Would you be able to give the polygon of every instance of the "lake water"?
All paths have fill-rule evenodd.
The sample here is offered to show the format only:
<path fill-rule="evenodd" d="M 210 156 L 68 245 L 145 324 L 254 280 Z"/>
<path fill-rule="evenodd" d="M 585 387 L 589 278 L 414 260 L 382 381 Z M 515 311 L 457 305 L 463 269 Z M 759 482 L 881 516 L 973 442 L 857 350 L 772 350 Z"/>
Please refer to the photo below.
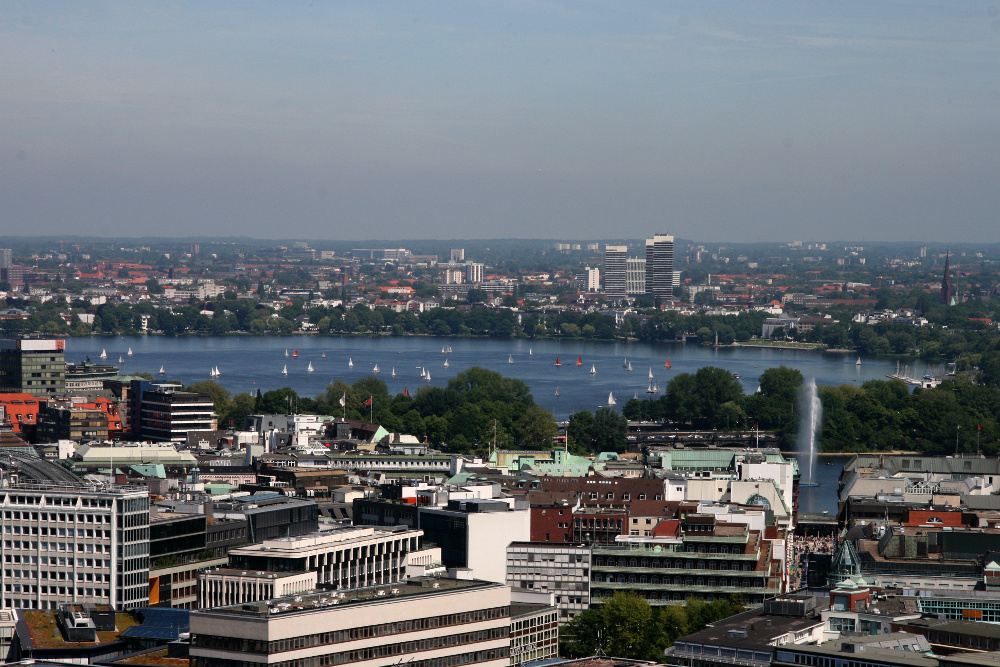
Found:
<path fill-rule="evenodd" d="M 233 393 L 264 391 L 290 386 L 301 396 L 317 396 L 337 378 L 349 384 L 372 374 L 375 364 L 392 394 L 429 385 L 443 386 L 458 373 L 473 366 L 481 366 L 527 383 L 536 401 L 562 421 L 577 410 L 593 410 L 605 404 L 611 391 L 620 405 L 633 396 L 645 399 L 650 369 L 661 389 L 678 373 L 693 373 L 703 366 L 717 366 L 738 374 L 747 394 L 756 391 L 760 374 L 768 368 L 784 365 L 800 370 L 806 378 L 814 377 L 819 385 L 857 384 L 870 379 L 882 379 L 896 370 L 896 361 L 865 359 L 856 367 L 856 355 L 834 355 L 811 351 L 746 348 L 713 348 L 690 344 L 609 343 L 549 340 L 541 341 L 419 337 L 337 337 L 315 336 L 263 337 L 172 337 L 150 336 L 69 338 L 66 342 L 66 361 L 81 362 L 88 356 L 96 363 L 103 348 L 107 353 L 106 363 L 120 365 L 122 375 L 142 371 L 156 374 L 162 365 L 165 372 L 161 377 L 188 385 L 209 378 L 210 369 L 217 366 L 221 374 L 217 381 Z M 431 373 L 431 381 L 421 380 L 421 368 Z M 633 365 L 631 374 L 623 367 L 626 359 Z M 451 354 L 441 354 L 442 346 L 451 346 Z M 663 368 L 669 358 L 672 368 Z M 134 356 L 125 356 L 130 347 Z M 558 357 L 563 366 L 554 366 Z M 913 373 L 924 373 L 922 366 Z M 314 372 L 306 370 L 311 362 Z"/>

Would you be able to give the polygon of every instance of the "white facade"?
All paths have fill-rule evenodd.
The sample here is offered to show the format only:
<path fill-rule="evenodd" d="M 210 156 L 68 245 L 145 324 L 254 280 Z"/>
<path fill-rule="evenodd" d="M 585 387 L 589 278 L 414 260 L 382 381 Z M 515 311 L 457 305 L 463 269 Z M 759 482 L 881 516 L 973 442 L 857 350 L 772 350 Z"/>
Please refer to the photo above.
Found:
<path fill-rule="evenodd" d="M 638 295 L 645 294 L 646 290 L 645 282 L 646 276 L 646 262 L 645 258 L 633 258 L 629 257 L 626 262 L 626 293 L 632 295 Z"/>
<path fill-rule="evenodd" d="M 471 262 L 466 265 L 466 281 L 474 284 L 483 282 L 484 276 L 484 264 Z"/>
<path fill-rule="evenodd" d="M 83 603 L 108 604 L 119 610 L 147 606 L 149 598 L 149 498 L 147 490 L 136 487 L 115 487 L 108 491 L 77 485 L 23 483 L 4 488 L 0 494 L 3 539 L 0 543 L 0 583 L 4 607 L 28 609 L 56 609 L 62 603 Z"/>
<path fill-rule="evenodd" d="M 598 268 L 594 267 L 585 267 L 586 275 L 586 288 L 588 292 L 597 292 L 600 288 L 600 272 Z"/>

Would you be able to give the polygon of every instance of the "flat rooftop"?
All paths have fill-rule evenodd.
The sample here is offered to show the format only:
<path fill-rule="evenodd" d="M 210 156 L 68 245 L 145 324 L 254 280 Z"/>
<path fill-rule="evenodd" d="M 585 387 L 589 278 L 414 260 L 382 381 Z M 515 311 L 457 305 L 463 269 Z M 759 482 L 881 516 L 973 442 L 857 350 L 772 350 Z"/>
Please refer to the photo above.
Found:
<path fill-rule="evenodd" d="M 218 607 L 191 613 L 201 614 L 258 617 L 294 614 L 306 614 L 332 608 L 365 604 L 390 602 L 395 599 L 420 597 L 455 591 L 499 587 L 504 584 L 479 580 L 465 580 L 429 577 L 411 578 L 403 583 L 382 585 L 373 587 L 335 591 L 327 591 L 275 598 L 271 600 Z"/>

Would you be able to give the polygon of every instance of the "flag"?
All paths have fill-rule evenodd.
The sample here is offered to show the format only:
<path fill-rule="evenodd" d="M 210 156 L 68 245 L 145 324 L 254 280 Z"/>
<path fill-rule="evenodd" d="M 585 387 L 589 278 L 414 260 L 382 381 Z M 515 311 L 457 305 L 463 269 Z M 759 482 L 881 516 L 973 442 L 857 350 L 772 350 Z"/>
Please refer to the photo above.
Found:
<path fill-rule="evenodd" d="M 346 393 L 342 395 L 343 396 L 339 399 L 339 403 L 342 407 L 346 405 Z"/>
<path fill-rule="evenodd" d="M 373 397 L 370 396 L 364 403 L 365 406 L 372 406 L 373 401 Z"/>

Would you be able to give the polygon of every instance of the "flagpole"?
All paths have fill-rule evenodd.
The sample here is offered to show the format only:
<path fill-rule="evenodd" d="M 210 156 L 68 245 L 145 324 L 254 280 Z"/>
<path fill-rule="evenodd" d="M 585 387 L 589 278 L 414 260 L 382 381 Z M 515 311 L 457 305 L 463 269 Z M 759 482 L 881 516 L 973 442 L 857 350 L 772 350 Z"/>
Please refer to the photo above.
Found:
<path fill-rule="evenodd" d="M 368 423 L 373 423 L 373 396 L 370 396 L 369 400 L 370 414 L 370 422 Z"/>

